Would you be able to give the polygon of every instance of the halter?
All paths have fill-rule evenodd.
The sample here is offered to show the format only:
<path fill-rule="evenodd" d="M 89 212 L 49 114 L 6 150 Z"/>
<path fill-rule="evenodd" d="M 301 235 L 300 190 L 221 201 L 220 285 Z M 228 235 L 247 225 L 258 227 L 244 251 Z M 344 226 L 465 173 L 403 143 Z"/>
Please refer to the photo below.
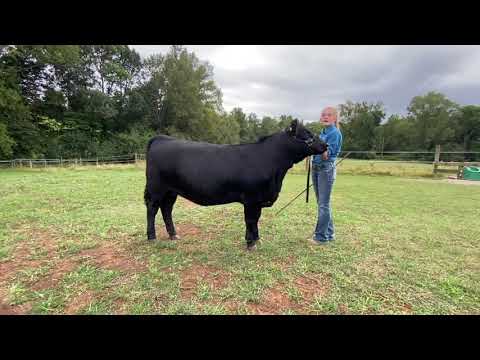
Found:
<path fill-rule="evenodd" d="M 298 142 L 301 142 L 305 144 L 310 148 L 312 147 L 312 145 L 316 140 L 316 138 L 314 136 L 306 140 L 299 139 L 294 136 L 296 135 L 290 136 L 287 131 L 285 131 L 289 137 L 290 138 Z"/>

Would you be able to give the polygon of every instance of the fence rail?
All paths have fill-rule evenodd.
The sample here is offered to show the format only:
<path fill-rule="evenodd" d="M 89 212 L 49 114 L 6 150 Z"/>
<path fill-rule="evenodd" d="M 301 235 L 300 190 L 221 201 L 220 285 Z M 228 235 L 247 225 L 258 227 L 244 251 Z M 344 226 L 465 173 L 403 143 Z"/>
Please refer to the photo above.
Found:
<path fill-rule="evenodd" d="M 59 167 L 80 166 L 93 165 L 97 166 L 115 164 L 134 164 L 145 159 L 145 154 L 134 153 L 125 155 L 106 157 L 63 159 L 64 158 L 56 159 L 22 159 L 0 160 L 0 168 L 17 167 L 37 168 L 40 167 Z"/>
<path fill-rule="evenodd" d="M 372 161 L 376 163 L 399 163 L 403 162 L 421 164 L 427 164 L 432 165 L 433 173 L 442 172 L 455 172 L 459 175 L 464 166 L 473 165 L 480 166 L 480 152 L 442 151 L 439 145 L 435 151 L 353 151 L 343 150 L 339 156 L 341 158 L 347 155 L 351 159 L 362 159 Z M 134 164 L 145 159 L 145 153 L 135 153 L 122 155 L 106 157 L 72 158 L 65 159 L 61 158 L 57 159 L 24 159 L 0 160 L 0 168 L 14 168 L 18 167 L 27 168 L 67 167 L 86 166 L 88 165 L 93 166 L 121 164 Z M 305 163 L 305 168 L 307 168 L 307 162 L 311 160 L 308 157 Z"/>

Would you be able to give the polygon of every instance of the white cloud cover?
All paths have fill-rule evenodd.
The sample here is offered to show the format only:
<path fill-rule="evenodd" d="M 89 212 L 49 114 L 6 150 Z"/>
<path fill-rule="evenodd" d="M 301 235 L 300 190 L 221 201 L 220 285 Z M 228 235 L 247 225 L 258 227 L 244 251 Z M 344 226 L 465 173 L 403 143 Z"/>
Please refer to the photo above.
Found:
<path fill-rule="evenodd" d="M 307 121 L 317 120 L 323 107 L 342 103 L 348 100 L 359 101 L 383 102 L 388 113 L 405 113 L 411 99 L 432 90 L 441 92 L 451 99 L 461 104 L 478 104 L 477 96 L 480 92 L 480 46 L 427 45 L 395 46 L 375 45 L 371 46 L 275 45 L 185 45 L 188 50 L 194 52 L 200 59 L 213 65 L 215 81 L 222 91 L 224 107 L 227 111 L 239 106 L 247 113 L 253 112 L 260 116 L 278 116 L 284 114 L 292 115 Z M 166 53 L 170 45 L 131 45 L 144 57 L 157 53 Z"/>

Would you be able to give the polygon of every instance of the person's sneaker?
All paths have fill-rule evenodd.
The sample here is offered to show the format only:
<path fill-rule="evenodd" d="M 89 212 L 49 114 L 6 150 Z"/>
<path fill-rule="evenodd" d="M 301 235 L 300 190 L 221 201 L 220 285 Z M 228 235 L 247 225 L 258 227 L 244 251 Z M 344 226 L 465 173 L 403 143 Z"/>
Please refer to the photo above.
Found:
<path fill-rule="evenodd" d="M 320 241 L 316 240 L 313 238 L 309 238 L 306 240 L 311 243 L 317 245 L 324 245 L 328 243 L 328 241 Z"/>

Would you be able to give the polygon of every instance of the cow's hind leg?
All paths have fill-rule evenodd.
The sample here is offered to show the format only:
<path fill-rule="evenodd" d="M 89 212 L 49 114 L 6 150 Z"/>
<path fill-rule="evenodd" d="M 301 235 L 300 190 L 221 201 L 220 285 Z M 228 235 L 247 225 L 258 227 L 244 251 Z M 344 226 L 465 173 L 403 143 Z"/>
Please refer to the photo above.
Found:
<path fill-rule="evenodd" d="M 152 241 L 156 239 L 155 222 L 155 218 L 158 212 L 160 206 L 160 202 L 158 198 L 153 198 L 147 188 L 145 190 L 145 203 L 147 210 L 147 236 L 148 240 Z"/>
<path fill-rule="evenodd" d="M 170 191 L 165 194 L 161 202 L 160 206 L 164 222 L 168 233 L 171 240 L 176 240 L 180 238 L 176 233 L 175 227 L 172 218 L 172 214 L 173 206 L 177 198 L 177 194 Z"/>
<path fill-rule="evenodd" d="M 258 226 L 258 221 L 261 215 L 261 210 L 262 210 L 261 206 L 253 205 L 244 205 L 244 211 L 246 227 L 246 234 L 247 250 L 254 250 L 256 247 L 255 243 L 259 239 Z"/>

